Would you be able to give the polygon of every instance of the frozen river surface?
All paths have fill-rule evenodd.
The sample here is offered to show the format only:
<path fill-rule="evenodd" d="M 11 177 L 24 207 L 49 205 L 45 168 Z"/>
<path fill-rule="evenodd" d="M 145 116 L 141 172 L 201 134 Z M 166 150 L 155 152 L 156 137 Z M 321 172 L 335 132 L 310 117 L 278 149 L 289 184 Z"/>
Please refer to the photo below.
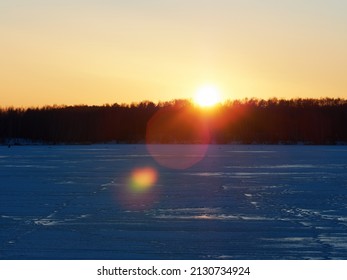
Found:
<path fill-rule="evenodd" d="M 147 149 L 145 145 L 94 145 L 90 146 L 44 146 L 0 147 L 0 259 L 347 259 L 347 146 L 265 146 L 211 145 L 206 151 L 192 146 L 160 146 L 159 150 Z M 185 161 L 201 160 L 187 169 Z M 165 166 L 165 161 L 175 165 L 176 169 Z"/>

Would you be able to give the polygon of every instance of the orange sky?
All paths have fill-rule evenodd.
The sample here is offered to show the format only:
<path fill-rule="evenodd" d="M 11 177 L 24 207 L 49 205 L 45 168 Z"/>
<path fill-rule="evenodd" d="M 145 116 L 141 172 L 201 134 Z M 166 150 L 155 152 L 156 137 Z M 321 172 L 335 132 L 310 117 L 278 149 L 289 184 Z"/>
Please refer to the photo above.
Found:
<path fill-rule="evenodd" d="M 197 88 L 204 84 L 213 84 L 220 89 L 224 99 L 260 98 L 331 97 L 347 97 L 347 9 L 347 1 L 295 0 L 276 1 L 272 0 L 166 0 L 132 0 L 122 1 L 100 0 L 50 0 L 0 0 L 0 107 L 15 106 L 38 106 L 58 104 L 105 104 L 138 102 L 143 100 L 166 101 L 178 98 L 192 98 Z"/>

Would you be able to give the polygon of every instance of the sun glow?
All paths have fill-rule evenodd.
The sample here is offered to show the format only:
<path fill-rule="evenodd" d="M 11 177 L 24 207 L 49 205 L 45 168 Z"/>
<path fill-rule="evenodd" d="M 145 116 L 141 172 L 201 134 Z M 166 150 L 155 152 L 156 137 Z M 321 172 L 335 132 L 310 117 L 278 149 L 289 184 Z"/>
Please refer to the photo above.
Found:
<path fill-rule="evenodd" d="M 211 107 L 215 105 L 220 102 L 221 102 L 221 96 L 219 91 L 216 86 L 210 85 L 206 85 L 197 89 L 193 101 L 198 105 L 202 107 Z"/>

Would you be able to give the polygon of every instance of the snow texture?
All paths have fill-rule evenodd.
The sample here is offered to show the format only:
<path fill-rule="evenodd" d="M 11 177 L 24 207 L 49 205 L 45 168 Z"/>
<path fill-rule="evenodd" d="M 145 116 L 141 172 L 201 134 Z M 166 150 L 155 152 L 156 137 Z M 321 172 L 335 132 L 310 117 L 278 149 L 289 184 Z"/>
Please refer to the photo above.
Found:
<path fill-rule="evenodd" d="M 165 157 L 164 154 L 150 155 L 145 145 L 103 145 L 77 146 L 32 146 L 0 147 L 0 259 L 347 259 L 347 146 L 310 146 L 210 145 L 202 160 L 188 169 L 175 170 L 160 165 L 157 157 Z M 144 167 L 151 168 L 158 174 L 155 183 L 145 189 L 130 190 L 132 171 Z M 181 149 L 181 145 L 163 145 L 160 149 L 169 151 L 170 157 L 175 157 L 173 151 Z M 192 148 L 192 154 L 186 153 L 185 157 L 202 157 L 196 154 L 199 149 Z M 185 145 L 184 150 L 189 152 L 189 146 Z"/>

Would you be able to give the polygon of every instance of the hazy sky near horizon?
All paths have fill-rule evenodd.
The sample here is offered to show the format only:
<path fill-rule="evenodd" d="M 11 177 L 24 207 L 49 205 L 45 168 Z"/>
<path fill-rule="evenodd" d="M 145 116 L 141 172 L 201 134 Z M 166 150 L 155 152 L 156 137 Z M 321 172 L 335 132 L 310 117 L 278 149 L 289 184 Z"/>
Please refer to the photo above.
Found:
<path fill-rule="evenodd" d="M 220 89 L 225 99 L 259 98 L 334 97 L 347 98 L 347 1 L 341 0 L 125 0 L 0 0 L 0 107 L 15 106 L 38 106 L 58 104 L 83 104 L 128 103 L 149 100 L 156 102 L 182 98 L 191 98 L 198 87 L 204 84 L 213 84 Z"/>

